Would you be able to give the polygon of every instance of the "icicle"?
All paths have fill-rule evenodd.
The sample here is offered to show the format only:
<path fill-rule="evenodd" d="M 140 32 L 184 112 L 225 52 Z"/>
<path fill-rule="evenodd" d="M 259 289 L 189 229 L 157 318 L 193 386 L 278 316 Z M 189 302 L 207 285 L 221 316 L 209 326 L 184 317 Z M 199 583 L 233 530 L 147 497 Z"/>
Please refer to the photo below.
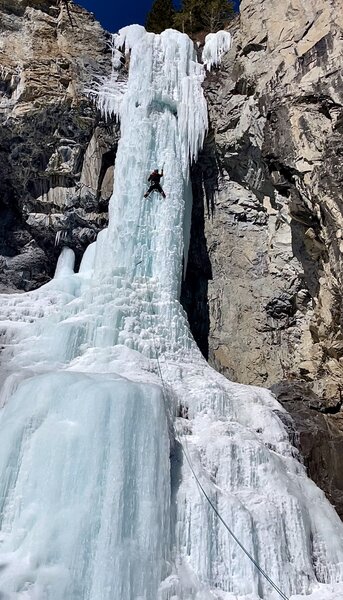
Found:
<path fill-rule="evenodd" d="M 94 85 L 92 89 L 86 90 L 91 97 L 95 100 L 101 112 L 105 118 L 120 117 L 120 110 L 122 101 L 127 89 L 127 81 L 126 77 L 122 72 L 123 63 L 125 62 L 123 54 L 117 47 L 117 42 L 118 34 L 113 34 L 111 40 L 112 67 L 110 76 L 99 80 Z"/>
<path fill-rule="evenodd" d="M 62 241 L 66 240 L 67 236 L 67 231 L 65 230 L 60 230 L 56 232 L 55 239 L 55 244 L 54 242 L 55 247 L 59 245 L 61 241 Z"/>
<path fill-rule="evenodd" d="M 206 36 L 205 41 L 205 45 L 203 50 L 202 59 L 204 64 L 208 70 L 211 70 L 213 66 L 217 66 L 219 65 L 224 54 L 230 49 L 231 45 L 231 34 L 226 31 L 222 30 L 215 33 L 211 33 Z"/>
<path fill-rule="evenodd" d="M 61 252 L 58 260 L 55 272 L 54 278 L 57 279 L 62 278 L 68 275 L 73 275 L 74 273 L 75 254 L 74 254 L 73 250 L 67 247 L 64 247 Z"/>

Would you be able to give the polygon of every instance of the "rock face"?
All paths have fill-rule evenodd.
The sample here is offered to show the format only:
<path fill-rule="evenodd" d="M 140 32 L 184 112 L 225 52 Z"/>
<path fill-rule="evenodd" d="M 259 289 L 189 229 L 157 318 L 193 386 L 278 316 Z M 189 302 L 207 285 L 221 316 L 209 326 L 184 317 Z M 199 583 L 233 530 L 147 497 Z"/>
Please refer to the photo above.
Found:
<path fill-rule="evenodd" d="M 94 82 L 107 75 L 111 67 L 110 60 L 109 37 L 89 13 L 80 7 L 55 0 L 0 0 L 0 227 L 0 291 L 31 290 L 52 276 L 60 249 L 61 242 L 70 244 L 79 258 L 85 248 L 107 221 L 107 203 L 111 192 L 112 176 L 118 133 L 113 123 L 104 123 L 97 112 L 88 92 Z"/>
<path fill-rule="evenodd" d="M 268 386 L 283 384 L 279 396 L 293 416 L 295 425 L 300 428 L 299 442 L 311 475 L 324 489 L 343 515 L 342 447 L 343 433 L 341 398 L 343 366 L 342 307 L 342 265 L 343 79 L 343 0 L 331 0 L 321 3 L 309 0 L 241 0 L 240 17 L 231 27 L 233 44 L 220 69 L 209 74 L 205 85 L 209 106 L 211 129 L 203 153 L 193 171 L 194 196 L 193 225 L 188 274 L 183 295 L 195 336 L 212 365 L 231 379 L 244 383 Z M 324 413 L 320 414 L 308 406 L 309 394 L 316 398 Z"/>
<path fill-rule="evenodd" d="M 335 506 L 339 515 L 343 520 L 343 471 L 342 467 L 343 447 L 343 412 L 341 411 L 342 403 L 340 402 L 335 406 L 328 407 L 324 405 L 322 400 L 311 390 L 309 385 L 302 382 L 289 382 L 285 381 L 271 387 L 277 398 L 281 402 L 292 417 L 280 413 L 280 417 L 284 420 L 294 444 L 300 451 L 309 476 L 323 489 L 331 503 Z"/>
<path fill-rule="evenodd" d="M 309 382 L 318 394 L 330 400 L 338 398 L 343 362 L 343 340 L 341 332 L 342 282 L 342 209 L 341 194 L 342 174 L 343 82 L 341 76 L 343 57 L 342 28 L 343 1 L 327 1 L 324 8 L 311 1 L 305 4 L 299 0 L 264 1 L 242 0 L 240 22 L 233 27 L 233 46 L 220 70 L 207 76 L 206 89 L 210 111 L 211 131 L 201 159 L 194 169 L 195 211 L 204 193 L 207 202 L 204 232 L 212 274 L 205 268 L 209 286 L 209 358 L 215 366 L 232 378 L 246 383 L 270 385 L 284 378 L 299 378 Z M 200 253 L 194 231 L 191 258 Z"/>

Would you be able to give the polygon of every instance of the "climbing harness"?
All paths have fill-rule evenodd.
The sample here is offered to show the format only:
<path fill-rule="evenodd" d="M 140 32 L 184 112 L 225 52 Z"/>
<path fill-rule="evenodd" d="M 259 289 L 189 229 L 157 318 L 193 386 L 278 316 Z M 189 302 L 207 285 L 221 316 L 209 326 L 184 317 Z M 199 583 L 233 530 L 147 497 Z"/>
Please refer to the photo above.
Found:
<path fill-rule="evenodd" d="M 177 430 L 175 430 L 176 437 L 180 445 L 186 461 L 197 484 L 200 495 L 202 494 L 222 524 L 241 549 L 254 565 L 259 572 L 280 596 L 284 600 L 290 600 L 286 595 L 271 578 L 239 540 L 222 516 L 208 495 L 201 483 L 195 471 L 190 457 L 185 447 Z M 168 396 L 168 392 L 162 372 L 155 336 L 153 322 L 152 325 L 152 335 L 158 371 L 162 386 L 164 400 L 167 404 Z M 147 275 L 145 277 L 149 300 L 149 304 L 152 308 L 152 295 L 150 291 Z"/>

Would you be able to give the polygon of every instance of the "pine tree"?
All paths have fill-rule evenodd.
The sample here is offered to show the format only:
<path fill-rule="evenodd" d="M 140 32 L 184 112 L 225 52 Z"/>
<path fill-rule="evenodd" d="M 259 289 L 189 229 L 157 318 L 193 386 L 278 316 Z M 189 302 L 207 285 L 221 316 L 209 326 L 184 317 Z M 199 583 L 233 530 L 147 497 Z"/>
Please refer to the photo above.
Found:
<path fill-rule="evenodd" d="M 160 33 L 166 29 L 170 28 L 174 26 L 174 15 L 175 11 L 172 0 L 155 0 L 150 11 L 147 16 L 146 23 L 146 30 L 155 33 Z"/>
<path fill-rule="evenodd" d="M 203 5 L 205 0 L 183 0 L 180 11 L 177 12 L 174 17 L 174 27 L 178 29 L 183 32 L 191 35 L 201 29 L 200 23 L 201 21 L 201 14 L 204 8 Z"/>
<path fill-rule="evenodd" d="M 226 0 L 209 0 L 206 10 L 202 14 L 202 21 L 206 29 L 207 29 L 211 32 L 215 32 L 223 28 L 228 22 L 232 17 L 234 13 L 233 2 Z"/>
<path fill-rule="evenodd" d="M 191 35 L 204 30 L 214 32 L 224 27 L 228 22 L 234 13 L 233 4 L 231 0 L 183 0 L 181 8 L 174 16 L 174 27 Z"/>

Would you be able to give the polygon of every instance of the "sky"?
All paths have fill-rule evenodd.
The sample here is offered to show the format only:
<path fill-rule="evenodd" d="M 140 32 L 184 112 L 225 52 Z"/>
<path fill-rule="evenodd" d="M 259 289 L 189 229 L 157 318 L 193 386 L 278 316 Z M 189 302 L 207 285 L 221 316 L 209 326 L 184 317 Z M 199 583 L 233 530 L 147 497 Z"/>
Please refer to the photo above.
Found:
<path fill-rule="evenodd" d="M 152 6 L 153 0 L 75 0 L 76 3 L 81 5 L 95 14 L 96 19 L 101 23 L 104 28 L 113 33 L 123 26 L 135 23 L 144 25 L 147 14 Z"/>
<path fill-rule="evenodd" d="M 113 33 L 123 26 L 135 23 L 144 24 L 148 13 L 152 5 L 153 0 L 75 0 L 76 3 L 81 5 L 95 14 L 96 19 L 101 23 L 104 28 Z"/>

